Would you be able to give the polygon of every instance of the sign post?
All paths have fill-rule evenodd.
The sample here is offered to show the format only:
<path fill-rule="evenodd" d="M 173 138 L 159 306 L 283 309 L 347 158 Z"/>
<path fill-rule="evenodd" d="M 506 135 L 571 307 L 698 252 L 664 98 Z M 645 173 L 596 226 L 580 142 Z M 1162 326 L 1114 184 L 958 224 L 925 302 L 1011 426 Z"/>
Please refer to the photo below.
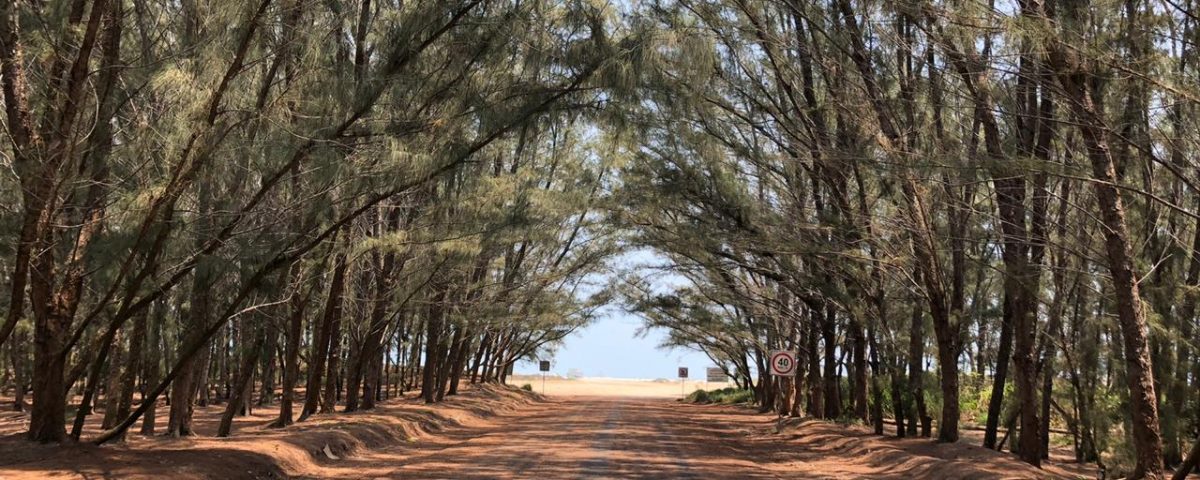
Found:
<path fill-rule="evenodd" d="M 688 367 L 678 367 L 678 376 L 681 381 L 681 396 L 686 396 L 686 380 L 689 376 Z"/>
<path fill-rule="evenodd" d="M 784 383 L 788 377 L 794 377 L 797 372 L 797 355 L 795 352 L 782 350 L 774 350 L 769 353 L 769 361 L 770 373 L 774 376 L 779 377 L 779 385 L 781 392 L 777 397 L 780 403 L 777 408 L 781 422 L 785 414 L 786 406 L 784 403 L 784 398 L 783 391 L 791 385 Z M 782 428 L 782 423 L 780 423 L 778 428 Z"/>
<path fill-rule="evenodd" d="M 546 360 L 541 360 L 539 363 L 539 369 L 542 375 L 543 380 L 542 391 L 543 395 L 545 395 L 546 374 L 550 369 L 550 361 Z"/>
<path fill-rule="evenodd" d="M 796 353 L 791 351 L 775 350 L 770 352 L 769 357 L 771 374 L 775 376 L 792 377 L 796 375 Z"/>

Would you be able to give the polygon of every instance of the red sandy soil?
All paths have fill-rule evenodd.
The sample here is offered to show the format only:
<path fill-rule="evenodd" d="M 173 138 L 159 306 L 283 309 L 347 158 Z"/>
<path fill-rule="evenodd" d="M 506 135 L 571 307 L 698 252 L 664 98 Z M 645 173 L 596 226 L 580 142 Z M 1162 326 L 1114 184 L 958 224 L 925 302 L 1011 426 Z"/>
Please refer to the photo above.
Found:
<path fill-rule="evenodd" d="M 308 421 L 282 430 L 265 429 L 275 411 L 264 409 L 238 421 L 233 438 L 211 438 L 221 407 L 208 407 L 197 410 L 198 437 L 178 439 L 132 435 L 126 444 L 101 447 L 87 445 L 47 446 L 32 444 L 20 439 L 26 416 L 15 413 L 0 414 L 0 478 L 111 478 L 115 479 L 186 478 L 402 478 L 406 479 L 577 478 L 871 478 L 878 479 L 1096 478 L 1094 473 L 1078 465 L 1054 462 L 1041 471 L 1021 463 L 1014 457 L 970 445 L 937 445 L 926 439 L 898 439 L 873 435 L 863 428 L 808 420 L 791 422 L 778 434 L 775 418 L 740 407 L 687 405 L 665 398 L 566 395 L 545 398 L 508 388 L 476 388 L 431 408 L 412 399 L 387 402 L 374 411 L 315 416 Z"/>
<path fill-rule="evenodd" d="M 371 478 L 367 470 L 346 459 L 387 451 L 399 452 L 418 441 L 448 430 L 467 430 L 493 424 L 490 418 L 499 415 L 513 415 L 535 402 L 535 395 L 509 388 L 480 387 L 435 406 L 428 406 L 413 398 L 385 402 L 373 411 L 312 416 L 308 421 L 282 429 L 266 428 L 279 412 L 276 408 L 254 410 L 254 415 L 236 418 L 233 435 L 228 438 L 213 438 L 224 406 L 196 407 L 194 427 L 199 436 L 178 439 L 161 436 L 147 437 L 131 432 L 128 442 L 98 447 L 89 444 L 63 445 L 40 445 L 25 441 L 22 433 L 27 426 L 27 413 L 0 412 L 0 479 L 173 479 L 342 478 L 346 479 Z M 83 440 L 99 432 L 100 414 L 89 417 Z M 159 432 L 165 431 L 166 406 L 159 406 Z M 327 445 L 336 461 L 324 453 Z"/>

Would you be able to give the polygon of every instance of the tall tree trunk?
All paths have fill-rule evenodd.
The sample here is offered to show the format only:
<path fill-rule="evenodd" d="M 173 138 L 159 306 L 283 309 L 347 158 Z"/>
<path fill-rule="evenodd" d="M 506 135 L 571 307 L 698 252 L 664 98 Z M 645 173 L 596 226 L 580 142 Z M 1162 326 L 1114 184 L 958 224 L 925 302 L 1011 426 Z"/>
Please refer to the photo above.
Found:
<path fill-rule="evenodd" d="M 188 436 L 192 434 L 191 426 L 193 409 L 193 401 L 199 389 L 207 389 L 207 352 L 199 358 L 193 358 L 188 361 L 172 385 L 168 421 L 168 435 L 175 437 Z M 207 327 L 212 317 L 212 296 L 211 291 L 215 282 L 215 274 L 213 266 L 208 262 L 202 262 L 194 269 L 191 296 L 186 325 L 183 328 L 183 343 L 188 343 L 199 336 Z M 196 226 L 193 242 L 197 248 L 203 248 L 209 237 L 212 224 L 212 181 L 207 178 L 200 180 Z"/>
<path fill-rule="evenodd" d="M 998 428 L 1001 420 L 1005 387 L 1011 357 L 1012 339 L 1012 311 L 1007 293 L 1005 295 L 1002 317 L 1002 323 L 997 351 L 995 370 L 992 377 L 993 382 L 987 414 L 983 446 L 992 449 L 997 449 Z"/>
<path fill-rule="evenodd" d="M 861 324 L 852 319 L 850 327 L 853 338 L 853 358 L 854 370 L 853 381 L 855 417 L 864 422 L 868 422 L 868 382 L 867 341 Z M 876 368 L 875 374 L 878 374 L 878 362 L 871 362 Z"/>
<path fill-rule="evenodd" d="M 341 315 L 342 294 L 345 284 L 345 278 L 347 267 L 347 257 L 345 252 L 337 252 L 333 274 L 330 282 L 329 291 L 321 320 L 314 328 L 314 341 L 310 358 L 304 405 L 299 420 L 303 421 L 319 409 L 322 384 L 322 375 L 326 373 L 327 363 L 329 359 L 332 343 L 339 341 L 331 336 L 334 324 Z"/>
<path fill-rule="evenodd" d="M 41 442 L 60 442 L 64 439 L 66 411 L 64 373 L 64 356 L 60 354 L 68 334 L 62 326 L 60 321 L 40 321 L 35 324 L 34 358 L 32 390 L 34 402 L 30 418 L 29 439 Z"/>
<path fill-rule="evenodd" d="M 883 400 L 883 392 L 882 379 L 884 375 L 881 365 L 878 342 L 876 332 L 874 326 L 868 326 L 868 335 L 870 347 L 871 383 L 871 407 L 870 415 L 874 431 L 878 435 L 884 435 Z"/>
<path fill-rule="evenodd" d="M 924 396 L 923 386 L 925 349 L 924 316 L 919 303 L 914 300 L 912 308 L 911 328 L 909 338 L 909 371 L 908 378 L 909 394 L 913 400 L 915 418 L 910 420 L 909 433 L 916 435 L 916 420 L 920 422 L 920 435 L 924 437 L 932 437 L 932 417 L 928 414 Z"/>
<path fill-rule="evenodd" d="M 836 313 L 835 309 L 827 305 L 825 309 L 825 316 L 821 324 L 821 333 L 823 341 L 824 355 L 823 364 L 825 385 L 823 389 L 825 397 L 823 419 L 835 419 L 841 416 L 841 400 L 838 395 L 840 380 L 837 374 L 836 343 L 837 338 L 835 329 L 836 323 Z"/>
<path fill-rule="evenodd" d="M 452 357 L 453 362 L 450 368 L 450 381 L 448 395 L 457 395 L 461 378 L 466 369 L 466 364 L 469 351 L 468 347 L 472 336 L 468 333 L 464 333 L 457 343 L 456 352 Z"/>
<path fill-rule="evenodd" d="M 13 411 L 21 412 L 25 410 L 25 395 L 28 384 L 25 373 L 26 369 L 24 363 L 26 356 L 26 351 L 25 344 L 27 337 L 26 332 L 20 332 L 13 335 L 13 342 L 9 343 L 8 347 L 8 351 L 13 372 L 14 395 L 12 407 Z"/>
<path fill-rule="evenodd" d="M 302 267 L 297 261 L 290 267 L 291 271 L 289 275 L 291 280 L 292 300 L 289 304 L 287 328 L 285 335 L 285 341 L 279 414 L 277 419 L 270 425 L 275 428 L 279 428 L 293 424 L 293 408 L 295 396 L 295 388 L 299 375 L 299 354 L 305 313 L 308 301 L 308 295 L 303 293 L 306 289 L 310 294 L 315 288 L 304 289 Z"/>
<path fill-rule="evenodd" d="M 154 305 L 150 317 L 153 323 L 148 326 L 148 333 L 145 345 L 145 356 L 142 362 L 144 384 L 149 385 L 156 385 L 161 379 L 161 360 L 159 356 L 163 346 L 163 332 L 165 320 L 165 309 L 162 305 L 164 300 L 158 300 Z M 156 420 L 157 406 L 153 404 L 148 407 L 143 417 L 140 433 L 144 435 L 154 435 L 156 428 Z M 147 402 L 144 390 L 142 396 L 142 401 Z"/>
<path fill-rule="evenodd" d="M 112 428 L 122 417 L 118 417 L 118 405 L 120 401 L 123 372 L 128 369 L 127 351 L 122 344 L 126 342 L 125 335 L 119 335 L 115 340 L 114 351 L 107 370 L 107 382 L 105 390 L 104 416 L 102 420 L 102 429 Z"/>
<path fill-rule="evenodd" d="M 437 372 L 441 363 L 440 355 L 443 314 L 443 302 L 446 296 L 446 286 L 438 285 L 435 289 L 429 307 L 429 315 L 426 321 L 425 350 L 425 360 L 422 370 L 421 396 L 426 403 L 434 403 L 437 397 Z"/>
<path fill-rule="evenodd" d="M 821 356 L 818 349 L 820 334 L 819 324 L 824 319 L 824 310 L 822 306 L 810 306 L 811 317 L 818 321 L 809 322 L 807 338 L 807 349 L 810 353 L 808 367 L 808 375 L 810 390 L 808 394 L 808 412 L 815 417 L 821 418 L 825 414 L 824 403 L 824 383 L 820 367 Z"/>
<path fill-rule="evenodd" d="M 243 352 L 229 400 L 219 422 L 217 437 L 228 437 L 231 431 L 233 418 L 245 403 L 249 401 L 248 394 L 252 383 L 255 366 L 266 341 L 266 327 L 262 326 L 253 327 L 254 333 L 244 332 L 242 337 L 250 343 Z M 265 321 L 265 318 L 254 319 L 259 322 Z M 248 325 L 243 325 L 243 328 L 248 328 Z"/>
<path fill-rule="evenodd" d="M 262 357 L 260 361 L 262 364 L 262 378 L 261 382 L 262 388 L 257 404 L 259 406 L 265 406 L 273 403 L 275 398 L 276 354 L 278 339 L 278 335 L 273 329 L 267 333 L 266 342 L 262 349 Z"/>
<path fill-rule="evenodd" d="M 1106 253 L 1117 305 L 1117 316 L 1122 337 L 1133 429 L 1132 436 L 1136 454 L 1136 465 L 1132 478 L 1159 478 L 1163 477 L 1162 456 L 1163 451 L 1145 314 L 1141 301 L 1126 222 L 1124 205 L 1117 185 L 1119 180 L 1109 147 L 1109 137 L 1101 106 L 1094 103 L 1090 85 L 1094 75 L 1081 62 L 1077 53 L 1055 40 L 1050 40 L 1050 58 L 1077 123 L 1096 180 L 1093 184 L 1102 222 Z"/>
<path fill-rule="evenodd" d="M 341 299 L 336 314 L 331 324 L 328 336 L 329 340 L 329 349 L 324 391 L 320 408 L 320 413 L 333 413 L 339 399 L 341 376 Z"/>

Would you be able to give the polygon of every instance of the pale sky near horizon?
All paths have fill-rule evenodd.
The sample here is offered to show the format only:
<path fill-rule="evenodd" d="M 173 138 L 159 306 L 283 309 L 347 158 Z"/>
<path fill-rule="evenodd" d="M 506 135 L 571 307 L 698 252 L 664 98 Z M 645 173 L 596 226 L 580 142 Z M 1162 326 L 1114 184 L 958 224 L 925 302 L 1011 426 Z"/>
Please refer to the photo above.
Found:
<path fill-rule="evenodd" d="M 637 333 L 644 321 L 636 315 L 628 313 L 617 303 L 604 308 L 595 322 L 571 334 L 556 351 L 551 361 L 551 374 L 566 376 L 571 369 L 579 369 L 584 376 L 638 379 L 677 379 L 677 366 L 689 367 L 689 378 L 703 378 L 705 367 L 716 366 L 701 352 L 690 349 L 663 349 L 658 347 L 668 335 L 664 329 L 651 330 L 641 337 Z M 612 261 L 623 269 L 635 269 L 640 265 L 664 264 L 666 259 L 647 250 L 641 249 L 625 253 Z M 686 282 L 681 277 L 659 274 L 653 283 L 660 289 L 669 290 L 671 285 Z M 522 361 L 513 366 L 516 374 L 538 374 L 537 361 Z"/>
<path fill-rule="evenodd" d="M 586 377 L 599 377 L 653 379 L 660 378 L 675 379 L 679 365 L 689 367 L 689 378 L 703 378 L 705 367 L 714 366 L 707 356 L 700 352 L 688 349 L 662 349 L 658 346 L 666 336 L 666 331 L 654 330 L 639 338 L 635 333 L 642 325 L 641 319 L 616 307 L 610 307 L 604 316 L 588 326 L 577 331 L 567 338 L 552 360 L 551 373 L 565 377 L 570 369 L 579 369 Z M 513 368 L 516 374 L 535 374 L 539 372 L 536 362 L 520 362 Z"/>

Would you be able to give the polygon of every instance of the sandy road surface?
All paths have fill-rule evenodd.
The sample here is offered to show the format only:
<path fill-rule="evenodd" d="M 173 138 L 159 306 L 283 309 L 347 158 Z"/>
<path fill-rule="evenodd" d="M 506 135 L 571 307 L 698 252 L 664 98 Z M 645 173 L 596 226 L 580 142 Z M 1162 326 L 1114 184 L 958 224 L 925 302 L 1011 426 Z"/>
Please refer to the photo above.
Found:
<path fill-rule="evenodd" d="M 608 379 L 600 381 L 562 381 L 548 386 L 549 399 L 511 389 L 491 386 L 476 388 L 432 406 L 414 398 L 394 399 L 371 411 L 322 415 L 284 429 L 265 428 L 275 415 L 269 408 L 239 420 L 237 434 L 227 439 L 210 437 L 220 406 L 202 407 L 197 415 L 202 436 L 178 439 L 132 435 L 128 443 L 98 447 L 85 444 L 41 445 L 26 443 L 20 433 L 26 414 L 0 413 L 0 479 L 222 479 L 508 479 L 634 478 L 639 479 L 762 479 L 773 478 L 902 480 L 1096 478 L 1093 466 L 1072 464 L 1058 457 L 1041 471 L 1022 463 L 1015 456 L 984 449 L 973 439 L 951 445 L 934 443 L 929 439 L 874 435 L 868 427 L 792 418 L 780 433 L 774 417 L 744 407 L 684 404 L 676 401 L 679 386 L 657 382 L 624 382 Z"/>
<path fill-rule="evenodd" d="M 439 479 L 583 479 L 601 478 L 666 479 L 764 479 L 787 478 L 822 479 L 1005 479 L 1096 478 L 1074 465 L 1052 464 L 1040 471 L 1019 462 L 1015 457 L 968 444 L 938 445 L 927 439 L 874 436 L 866 427 L 849 427 L 827 422 L 792 420 L 785 434 L 776 434 L 774 418 L 743 407 L 682 404 L 648 390 L 635 397 L 580 394 L 590 388 L 562 388 L 560 394 L 470 428 L 450 430 L 364 461 L 376 467 L 368 478 Z"/>
<path fill-rule="evenodd" d="M 727 408 L 684 406 L 664 399 L 571 396 L 555 398 L 492 429 L 472 430 L 446 435 L 436 444 L 410 450 L 412 455 L 400 466 L 385 476 L 393 478 L 555 478 L 780 478 L 760 466 L 759 453 L 765 451 L 750 437 L 752 428 L 762 425 L 762 417 Z"/>

